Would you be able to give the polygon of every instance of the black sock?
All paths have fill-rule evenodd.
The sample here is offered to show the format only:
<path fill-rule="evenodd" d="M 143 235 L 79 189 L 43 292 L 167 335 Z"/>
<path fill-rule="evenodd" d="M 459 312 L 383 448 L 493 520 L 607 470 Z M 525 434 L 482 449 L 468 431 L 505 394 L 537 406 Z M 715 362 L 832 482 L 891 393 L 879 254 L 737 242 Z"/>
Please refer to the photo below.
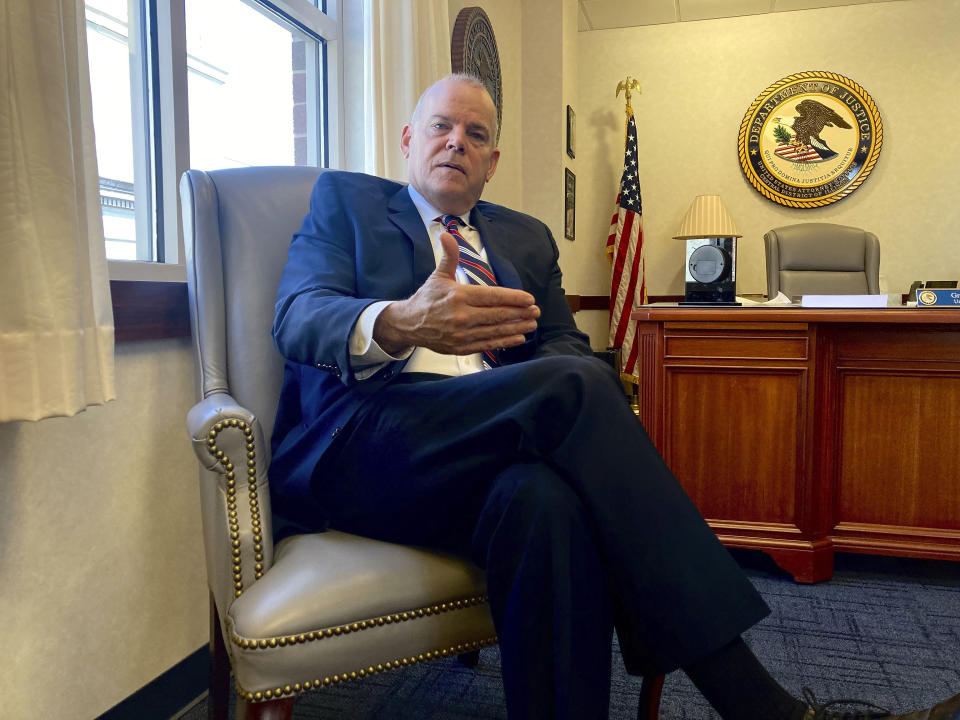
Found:
<path fill-rule="evenodd" d="M 694 684 L 724 720 L 802 720 L 807 708 L 806 704 L 795 698 L 772 677 L 740 637 L 709 655 L 683 668 Z"/>

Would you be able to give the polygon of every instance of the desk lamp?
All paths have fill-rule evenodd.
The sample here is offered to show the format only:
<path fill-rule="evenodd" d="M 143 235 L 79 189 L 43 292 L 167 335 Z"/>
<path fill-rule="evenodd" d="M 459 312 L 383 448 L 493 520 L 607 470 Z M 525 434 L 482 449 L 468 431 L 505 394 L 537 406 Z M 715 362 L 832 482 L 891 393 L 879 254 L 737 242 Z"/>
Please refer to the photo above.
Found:
<path fill-rule="evenodd" d="M 718 195 L 699 195 L 694 200 L 683 219 L 678 234 L 673 238 L 686 240 L 685 298 L 681 305 L 740 305 L 736 300 L 735 284 L 736 272 L 736 240 L 741 235 Z"/>

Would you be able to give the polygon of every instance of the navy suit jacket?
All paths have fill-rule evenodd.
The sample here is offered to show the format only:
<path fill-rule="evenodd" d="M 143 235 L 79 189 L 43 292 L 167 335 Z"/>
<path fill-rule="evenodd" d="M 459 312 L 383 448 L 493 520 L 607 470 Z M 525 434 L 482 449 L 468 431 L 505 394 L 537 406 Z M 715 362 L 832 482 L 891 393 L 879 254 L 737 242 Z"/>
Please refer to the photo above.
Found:
<path fill-rule="evenodd" d="M 314 469 L 335 436 L 370 395 L 397 376 L 405 361 L 392 363 L 364 381 L 355 381 L 349 365 L 349 337 L 362 310 L 375 301 L 405 299 L 423 284 L 436 267 L 431 241 L 405 185 L 363 174 L 329 171 L 320 175 L 311 196 L 310 211 L 290 245 L 289 258 L 279 285 L 273 334 L 276 345 L 286 360 L 282 391 L 272 439 L 271 486 L 275 513 L 287 517 L 305 529 L 316 529 L 322 509 L 311 507 L 310 484 Z M 478 228 L 499 284 L 531 293 L 541 311 L 537 329 L 523 345 L 503 351 L 501 360 L 504 365 L 550 354 L 591 355 L 587 337 L 577 331 L 561 285 L 557 246 L 548 228 L 533 217 L 482 201 L 471 211 L 471 224 Z"/>

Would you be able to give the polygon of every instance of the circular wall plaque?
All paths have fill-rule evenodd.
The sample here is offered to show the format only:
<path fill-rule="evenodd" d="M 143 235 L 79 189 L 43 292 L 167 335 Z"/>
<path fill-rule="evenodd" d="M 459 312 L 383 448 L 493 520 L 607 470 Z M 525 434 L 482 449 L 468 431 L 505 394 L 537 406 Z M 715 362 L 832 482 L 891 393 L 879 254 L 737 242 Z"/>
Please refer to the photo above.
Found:
<path fill-rule="evenodd" d="M 813 71 L 788 76 L 768 87 L 751 105 L 741 123 L 738 142 L 740 162 L 746 178 L 764 196 L 781 205 L 798 208 L 820 207 L 844 198 L 861 185 L 876 164 L 882 145 L 882 123 L 875 103 L 862 87 L 852 80 L 836 73 Z"/>
<path fill-rule="evenodd" d="M 466 7 L 460 11 L 455 22 L 451 43 L 451 64 L 453 72 L 470 74 L 479 78 L 487 89 L 496 106 L 498 123 L 498 141 L 500 128 L 502 124 L 502 82 L 499 56 L 495 37 L 490 20 L 481 7 Z"/>

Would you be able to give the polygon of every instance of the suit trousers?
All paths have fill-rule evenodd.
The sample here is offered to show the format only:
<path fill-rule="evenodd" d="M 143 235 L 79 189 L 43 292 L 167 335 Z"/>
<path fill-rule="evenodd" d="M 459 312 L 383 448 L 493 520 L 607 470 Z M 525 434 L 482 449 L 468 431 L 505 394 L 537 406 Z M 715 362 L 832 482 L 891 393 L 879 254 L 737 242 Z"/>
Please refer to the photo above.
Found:
<path fill-rule="evenodd" d="M 486 570 L 489 600 L 500 643 L 505 694 L 510 718 L 605 718 L 608 712 L 612 630 L 616 628 L 626 669 L 633 674 L 656 674 L 679 668 L 724 646 L 770 611 L 676 481 L 625 400 L 618 378 L 608 365 L 591 357 L 549 356 L 466 376 L 419 382 L 396 381 L 375 392 L 337 437 L 313 473 L 311 493 L 328 514 L 332 527 L 393 542 L 424 545 L 468 555 Z"/>

